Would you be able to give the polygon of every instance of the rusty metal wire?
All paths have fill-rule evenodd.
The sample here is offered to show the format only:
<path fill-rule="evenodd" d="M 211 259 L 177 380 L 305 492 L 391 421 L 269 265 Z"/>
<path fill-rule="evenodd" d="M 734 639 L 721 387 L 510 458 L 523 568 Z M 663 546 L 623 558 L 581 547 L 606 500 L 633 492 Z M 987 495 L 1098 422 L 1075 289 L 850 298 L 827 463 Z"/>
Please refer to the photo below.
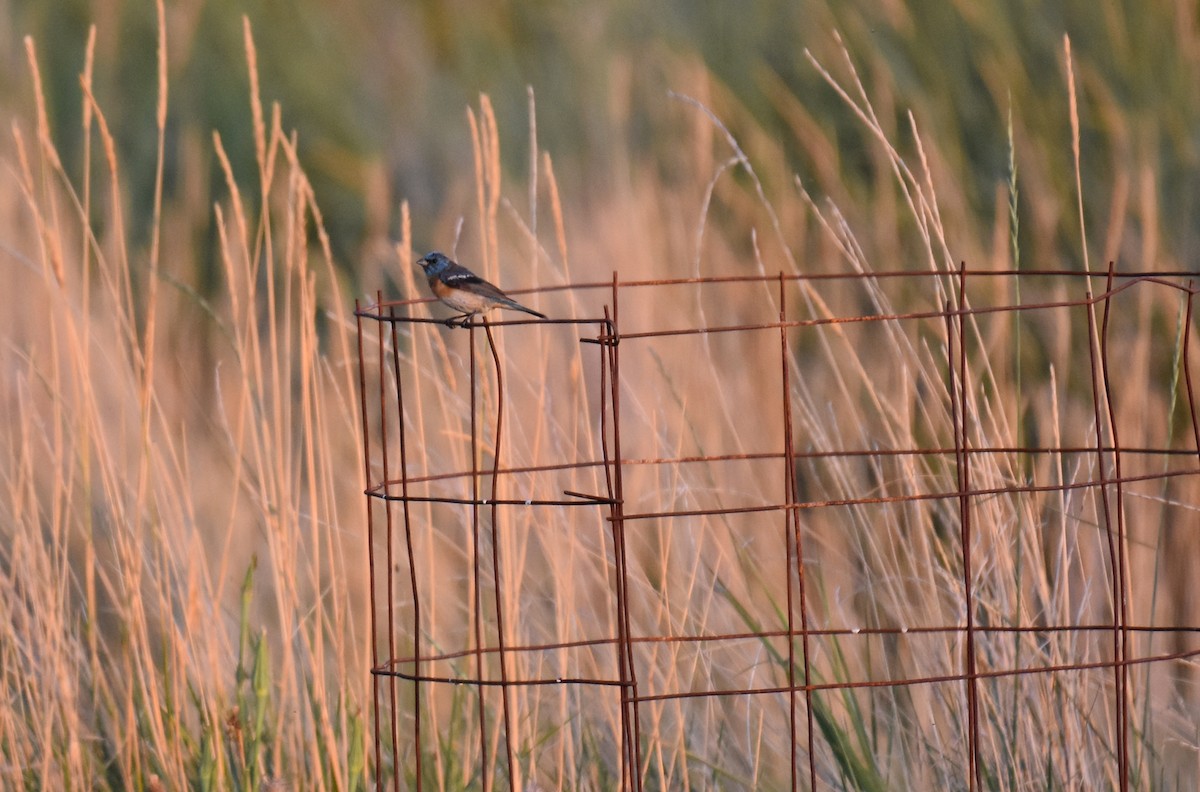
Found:
<path fill-rule="evenodd" d="M 424 786 L 429 736 L 423 731 L 425 691 L 448 684 L 475 690 L 478 732 L 473 736 L 481 763 L 475 774 L 484 789 L 517 785 L 513 690 L 545 686 L 578 686 L 598 702 L 612 702 L 610 690 L 619 690 L 620 740 L 610 761 L 620 768 L 620 788 L 642 790 L 648 768 L 645 707 L 655 702 L 717 697 L 786 696 L 791 789 L 833 788 L 818 773 L 820 730 L 814 722 L 814 695 L 824 691 L 951 684 L 959 686 L 967 726 L 962 785 L 984 789 L 979 685 L 994 679 L 1103 670 L 1111 677 L 1112 776 L 1124 791 L 1135 777 L 1129 740 L 1137 725 L 1130 709 L 1132 669 L 1195 659 L 1199 648 L 1134 655 L 1133 636 L 1200 636 L 1200 624 L 1136 624 L 1130 613 L 1128 487 L 1149 481 L 1200 480 L 1200 432 L 1191 359 L 1193 273 L 1175 272 L 970 271 L 964 266 L 956 272 L 909 271 L 805 276 L 790 274 L 649 280 L 587 282 L 511 293 L 603 293 L 604 306 L 597 316 L 545 321 L 476 320 L 466 328 L 470 461 L 467 469 L 416 471 L 406 395 L 427 372 L 400 354 L 416 333 L 465 333 L 429 316 L 426 299 L 356 305 L 371 599 L 376 787 Z M 853 447 L 824 450 L 798 448 L 794 414 L 795 333 L 804 328 L 923 321 L 941 322 L 944 384 L 954 442 L 907 448 Z M 956 508 L 962 617 L 952 623 L 854 627 L 815 624 L 806 557 L 815 539 L 804 529 L 805 514 L 883 505 L 912 505 L 948 503 Z M 708 634 L 640 634 L 634 626 L 628 532 L 649 521 L 677 521 L 738 515 L 778 516 L 784 526 L 778 551 L 786 559 L 785 624 L 778 627 Z M 754 344 L 779 344 L 778 449 L 669 456 L 631 456 L 622 439 L 639 432 L 638 418 L 623 411 L 622 398 L 640 386 L 622 379 L 622 349 L 675 337 L 731 335 L 751 337 Z M 1081 491 L 1097 493 L 1099 529 L 1105 550 L 1110 619 L 1074 623 L 982 624 L 975 602 L 978 534 L 992 530 L 976 513 L 984 499 Z M 970 390 L 980 386 L 970 353 L 979 342 L 969 323 L 992 314 L 1040 315 L 1058 311 L 1085 311 L 1088 355 L 1074 360 L 1077 376 L 1089 383 L 1094 443 L 976 444 Z M 614 633 L 590 638 L 507 644 L 504 582 L 510 574 L 493 531 L 503 510 L 555 514 L 567 510 L 587 510 L 608 526 Z M 503 463 L 506 387 L 497 335 L 522 325 L 521 333 L 568 334 L 597 353 L 590 359 L 599 442 L 592 458 Z M 1124 446 L 1116 403 L 1121 376 L 1110 350 L 1112 309 L 1134 288 L 1151 286 L 1172 291 L 1185 306 L 1176 376 L 1186 389 L 1187 444 Z M 470 626 L 460 646 L 429 646 L 423 639 L 422 570 L 414 548 L 415 504 L 465 507 L 472 563 Z M 663 690 L 643 666 L 637 647 L 684 644 L 697 647 L 776 640 L 786 643 L 786 684 Z M 822 681 L 814 678 L 812 641 L 827 637 L 944 635 L 962 649 L 958 672 L 940 675 Z M 638 510 L 625 486 L 628 472 L 665 466 L 707 466 L 718 483 L 723 466 L 740 463 L 779 464 L 778 499 L 734 505 Z M 620 315 L 625 294 L 667 288 L 725 290 L 740 283 L 776 286 L 777 318 L 763 322 L 671 326 L 672 316 L 662 317 L 661 326 L 625 329 Z M 807 498 L 799 466 L 830 460 L 914 459 L 939 459 L 953 468 L 953 488 L 896 494 L 861 492 L 851 497 Z M 799 318 L 788 304 L 787 289 L 803 282 L 816 289 L 830 281 L 923 283 L 932 278 L 950 286 L 940 310 Z M 999 635 L 1107 635 L 1108 656 L 1102 660 L 1002 668 L 982 667 L 978 640 Z M 1050 483 L 1015 481 L 997 485 L 973 479 L 980 459 L 1092 458 L 1096 475 Z M 531 677 L 513 673 L 513 658 L 580 647 L 612 653 L 614 674 Z M 600 473 L 603 492 L 539 492 L 536 497 L 502 497 L 500 480 L 582 470 Z M 1034 284 L 1054 281 L 1077 297 L 972 307 L 968 283 L 1025 281 L 1025 294 L 1037 293 Z M 485 433 L 493 451 L 490 466 L 480 464 Z M 479 377 L 489 375 L 491 398 L 483 399 Z M 498 690 L 499 705 L 489 704 L 484 690 Z"/>

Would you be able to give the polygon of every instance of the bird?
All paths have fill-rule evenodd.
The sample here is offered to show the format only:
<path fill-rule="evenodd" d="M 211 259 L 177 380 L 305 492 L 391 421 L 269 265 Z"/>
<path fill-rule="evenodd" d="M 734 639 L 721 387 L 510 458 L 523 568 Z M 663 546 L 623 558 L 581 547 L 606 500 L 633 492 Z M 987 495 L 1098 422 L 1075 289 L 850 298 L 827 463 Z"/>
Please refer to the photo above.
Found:
<path fill-rule="evenodd" d="M 546 315 L 526 307 L 507 296 L 501 289 L 470 271 L 440 252 L 433 251 L 417 261 L 427 277 L 431 291 L 442 302 L 462 314 L 445 321 L 448 326 L 454 324 L 465 327 L 470 319 L 476 315 L 498 307 L 521 311 L 546 320 Z"/>

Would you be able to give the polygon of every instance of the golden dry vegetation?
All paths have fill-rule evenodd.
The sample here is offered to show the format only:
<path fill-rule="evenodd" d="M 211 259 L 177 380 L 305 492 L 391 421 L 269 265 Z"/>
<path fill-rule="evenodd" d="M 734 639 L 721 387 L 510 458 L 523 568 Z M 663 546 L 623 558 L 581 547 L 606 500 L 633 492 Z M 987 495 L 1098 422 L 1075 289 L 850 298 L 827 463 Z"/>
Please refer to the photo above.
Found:
<path fill-rule="evenodd" d="M 502 130 L 486 96 L 467 113 L 471 158 L 432 235 L 479 271 L 556 318 L 601 316 L 612 292 L 583 283 L 746 275 L 762 280 L 622 289 L 620 332 L 773 323 L 780 315 L 817 322 L 787 329 L 783 379 L 779 329 L 623 340 L 620 391 L 627 514 L 721 510 L 788 499 L 784 403 L 792 420 L 796 495 L 806 502 L 872 501 L 801 510 L 809 626 L 834 632 L 812 638 L 808 663 L 814 684 L 961 676 L 963 631 L 921 633 L 965 620 L 959 499 L 903 500 L 959 487 L 954 455 L 825 456 L 840 450 L 955 448 L 954 409 L 966 405 L 970 446 L 1086 450 L 974 455 L 972 599 L 976 625 L 1042 627 L 1040 632 L 978 634 L 974 652 L 980 671 L 1100 663 L 1100 668 L 978 681 L 980 776 L 988 789 L 1118 788 L 1111 632 L 1056 629 L 1112 622 L 1111 552 L 1099 488 L 1072 486 L 1098 477 L 1097 441 L 1129 447 L 1195 449 L 1183 372 L 1185 279 L 1140 283 L 1112 298 L 1105 334 L 1113 400 L 1095 409 L 1089 351 L 1106 305 L 968 315 L 965 394 L 948 386 L 945 309 L 1081 300 L 1088 286 L 1079 278 L 986 276 L 1017 265 L 1008 192 L 1047 177 L 1035 168 L 1000 180 L 996 215 L 977 221 L 936 141 L 874 108 L 890 101 L 887 85 L 865 87 L 844 50 L 811 63 L 852 110 L 874 193 L 837 189 L 838 145 L 795 95 L 775 94 L 801 149 L 830 152 L 815 185 L 792 178 L 779 140 L 746 122 L 729 131 L 709 106 L 736 114 L 737 99 L 693 59 L 673 61 L 673 178 L 648 168 L 595 196 L 564 195 L 534 130 L 541 109 L 530 95 L 528 171 L 514 178 L 501 164 Z M 0 781 L 29 788 L 370 788 L 374 778 L 367 530 L 354 303 L 393 283 L 405 298 L 421 294 L 407 209 L 376 197 L 372 212 L 401 216 L 399 244 L 372 246 L 356 265 L 337 261 L 285 108 L 261 100 L 254 37 L 244 26 L 256 171 L 236 171 L 217 133 L 207 142 L 223 176 L 211 203 L 162 201 L 170 96 L 166 28 L 160 25 L 156 176 L 152 195 L 131 200 L 111 123 L 89 89 L 97 63 L 89 47 L 81 80 L 82 171 L 68 170 L 50 127 L 34 40 L 26 40 L 31 99 L 13 123 L 0 216 L 3 251 L 3 542 L 0 551 Z M 788 685 L 786 626 L 786 512 L 650 518 L 627 522 L 632 633 L 645 637 L 756 633 L 740 640 L 638 644 L 635 661 L 643 693 Z M 515 767 L 508 768 L 498 694 L 486 693 L 483 761 L 475 692 L 464 685 L 423 687 L 423 742 L 412 744 L 413 686 L 396 684 L 396 755 L 384 721 L 383 773 L 413 785 L 418 750 L 425 789 L 476 789 L 489 782 L 571 789 L 611 789 L 620 779 L 619 694 L 578 684 L 514 689 L 508 706 Z M 816 775 L 827 789 L 966 788 L 968 731 L 962 681 L 814 693 Z M 602 509 L 484 509 L 485 552 L 505 559 L 500 593 L 510 647 L 613 636 L 613 546 Z M 494 446 L 498 376 L 480 339 L 481 466 L 532 467 L 599 458 L 599 353 L 573 325 L 518 325 L 496 331 L 505 402 L 502 447 Z M 660 700 L 640 706 L 641 776 L 647 789 L 778 789 L 790 782 L 787 693 Z M 1196 476 L 1131 482 L 1122 496 L 1130 624 L 1195 627 Z M 469 333 L 419 323 L 399 327 L 395 359 L 405 373 L 409 476 L 470 468 Z M 475 580 L 469 506 L 413 507 L 424 655 L 471 647 L 476 586 L 493 613 L 491 569 Z M 1186 789 L 1195 783 L 1196 692 L 1190 656 L 1129 669 L 1129 776 L 1135 788 Z M 615 676 L 612 646 L 512 652 L 512 677 Z M 603 470 L 586 466 L 504 476 L 499 492 L 511 498 L 605 491 Z M 1153 200 L 1126 181 L 1103 232 L 1082 228 L 1078 250 L 1123 250 L 1123 227 L 1158 228 Z M 407 558 L 400 543 L 391 547 L 394 589 L 376 585 L 376 607 L 397 614 L 396 654 L 413 652 Z M 1035 194 L 1032 250 L 1052 250 L 1065 208 Z M 1193 651 L 1189 632 L 1136 632 L 1130 657 Z M 1124 456 L 1127 476 L 1187 470 L 1194 460 L 1157 454 Z M 797 280 L 790 276 L 903 269 L 926 273 L 901 279 Z M 197 212 L 214 221 L 213 261 L 196 261 Z M 438 662 L 438 676 L 476 674 L 465 658 Z M 826 320 L 913 312 L 931 316 L 848 324 Z M 426 483 L 432 493 L 463 496 L 461 479 Z M 1186 269 L 1157 247 L 1149 271 Z M 368 321 L 367 351 L 393 352 Z M 801 725 L 802 788 L 808 782 L 807 726 Z M 958 293 L 960 261 L 973 272 L 966 296 Z M 405 309 L 443 316 L 441 307 L 420 301 Z"/>

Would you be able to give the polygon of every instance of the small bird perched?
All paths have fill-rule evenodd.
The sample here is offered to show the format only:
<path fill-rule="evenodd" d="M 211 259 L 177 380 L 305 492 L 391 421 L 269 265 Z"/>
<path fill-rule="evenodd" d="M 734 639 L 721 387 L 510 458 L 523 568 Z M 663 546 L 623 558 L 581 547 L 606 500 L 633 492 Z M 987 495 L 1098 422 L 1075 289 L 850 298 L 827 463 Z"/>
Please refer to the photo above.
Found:
<path fill-rule="evenodd" d="M 545 315 L 521 305 L 509 297 L 500 289 L 439 252 L 434 251 L 429 253 L 417 262 L 423 269 L 433 293 L 440 301 L 462 314 L 445 321 L 449 325 L 456 322 L 461 326 L 467 326 L 467 322 L 475 315 L 499 307 L 522 311 L 543 319 L 548 319 Z"/>

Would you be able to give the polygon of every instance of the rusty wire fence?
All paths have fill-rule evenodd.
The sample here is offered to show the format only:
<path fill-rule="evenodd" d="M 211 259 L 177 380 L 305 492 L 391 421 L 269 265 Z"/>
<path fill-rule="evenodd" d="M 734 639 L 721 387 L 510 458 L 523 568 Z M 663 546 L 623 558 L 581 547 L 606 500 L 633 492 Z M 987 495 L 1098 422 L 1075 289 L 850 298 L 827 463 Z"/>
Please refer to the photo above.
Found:
<path fill-rule="evenodd" d="M 546 313 L 569 298 L 571 319 L 536 321 L 496 316 L 463 329 L 446 327 L 426 299 L 358 306 L 361 400 L 370 556 L 376 782 L 380 789 L 721 788 L 1186 788 L 1195 783 L 1200 705 L 1194 662 L 1200 651 L 1200 450 L 1195 391 L 1194 287 L 1189 273 L 957 270 L 815 276 L 773 275 L 576 284 L 531 292 Z"/>

